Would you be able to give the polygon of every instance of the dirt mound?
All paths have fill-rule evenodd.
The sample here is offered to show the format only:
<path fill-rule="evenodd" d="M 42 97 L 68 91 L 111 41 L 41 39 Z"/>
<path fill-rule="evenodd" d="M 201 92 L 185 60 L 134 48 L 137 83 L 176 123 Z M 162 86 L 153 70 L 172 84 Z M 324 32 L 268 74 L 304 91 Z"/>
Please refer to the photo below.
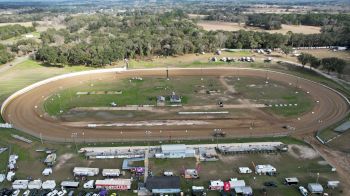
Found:
<path fill-rule="evenodd" d="M 319 157 L 319 154 L 313 149 L 309 147 L 301 145 L 297 145 L 293 144 L 294 145 L 290 145 L 290 149 L 289 152 L 293 157 L 301 159 L 313 159 Z"/>
<path fill-rule="evenodd" d="M 59 170 L 69 159 L 73 158 L 74 154 L 69 153 L 65 153 L 67 154 L 64 154 L 60 156 L 59 155 L 57 166 L 56 164 L 55 170 Z"/>

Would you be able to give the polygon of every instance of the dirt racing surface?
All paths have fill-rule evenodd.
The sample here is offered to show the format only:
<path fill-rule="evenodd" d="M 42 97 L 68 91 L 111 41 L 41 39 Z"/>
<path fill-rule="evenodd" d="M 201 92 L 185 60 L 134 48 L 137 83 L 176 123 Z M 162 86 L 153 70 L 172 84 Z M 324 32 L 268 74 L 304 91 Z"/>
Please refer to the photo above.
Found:
<path fill-rule="evenodd" d="M 252 115 L 251 117 L 226 119 L 216 119 L 208 118 L 207 123 L 187 125 L 177 125 L 169 124 L 162 126 L 111 126 L 89 127 L 87 125 L 93 122 L 77 122 L 69 123 L 63 122 L 58 118 L 54 118 L 46 114 L 42 107 L 45 99 L 60 89 L 76 86 L 84 82 L 88 82 L 94 80 L 109 80 L 140 76 L 145 76 L 166 77 L 166 69 L 146 69 L 144 70 L 129 70 L 121 72 L 101 73 L 97 73 L 86 75 L 76 76 L 51 82 L 40 86 L 15 98 L 4 108 L 3 117 L 7 122 L 11 123 L 18 129 L 38 137 L 41 135 L 44 139 L 56 141 L 70 141 L 75 140 L 98 141 L 142 140 L 149 139 L 157 140 L 160 139 L 209 138 L 213 132 L 213 129 L 219 128 L 225 131 L 228 137 L 267 136 L 292 134 L 295 135 L 302 135 L 313 132 L 321 128 L 326 127 L 339 121 L 345 117 L 349 111 L 349 107 L 346 101 L 343 97 L 333 90 L 308 80 L 285 74 L 276 72 L 268 71 L 269 80 L 279 81 L 286 84 L 298 85 L 298 90 L 308 92 L 316 103 L 313 110 L 299 117 L 287 118 L 279 118 L 265 112 L 255 107 L 250 108 Z M 176 76 L 233 76 L 266 77 L 267 70 L 243 69 L 238 70 L 233 68 L 207 68 L 203 69 L 187 68 L 185 69 L 169 69 L 169 77 Z M 111 123 L 119 123 L 121 119 L 114 119 Z M 294 128 L 290 129 L 282 128 L 287 125 Z M 226 107 L 222 108 L 217 109 L 224 111 Z"/>

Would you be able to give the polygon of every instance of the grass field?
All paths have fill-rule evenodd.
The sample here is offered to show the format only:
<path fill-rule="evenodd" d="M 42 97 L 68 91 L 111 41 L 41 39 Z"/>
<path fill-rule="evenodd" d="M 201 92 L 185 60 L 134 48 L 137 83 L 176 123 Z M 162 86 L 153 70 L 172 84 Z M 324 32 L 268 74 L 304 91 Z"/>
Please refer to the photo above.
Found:
<path fill-rule="evenodd" d="M 166 97 L 166 104 L 170 106 L 169 97 L 173 91 L 182 98 L 182 105 L 195 106 L 215 105 L 219 100 L 223 100 L 227 104 L 239 104 L 238 99 L 248 99 L 251 103 L 270 104 L 298 104 L 298 106 L 283 108 L 281 107 L 268 110 L 283 116 L 292 116 L 299 115 L 310 110 L 313 105 L 311 99 L 306 93 L 302 92 L 295 93 L 294 87 L 288 86 L 275 81 L 269 81 L 269 84 L 265 84 L 265 79 L 261 78 L 243 77 L 238 81 L 236 77 L 225 77 L 223 80 L 229 81 L 227 83 L 238 91 L 233 96 L 226 92 L 226 87 L 221 84 L 218 77 L 205 77 L 201 81 L 201 77 L 173 77 L 169 80 L 160 77 L 158 78 L 145 77 L 142 81 L 126 79 L 115 81 L 106 82 L 94 81 L 72 88 L 63 90 L 54 94 L 45 101 L 44 106 L 45 111 L 52 115 L 57 115 L 76 107 L 108 107 L 113 101 L 120 106 L 133 105 L 156 105 L 156 97 L 161 95 Z M 112 91 L 122 91 L 122 95 L 107 94 L 77 95 L 77 92 L 109 92 Z M 220 92 L 210 95 L 205 92 L 209 90 L 216 90 Z M 146 114 L 143 116 L 150 116 Z"/>
<path fill-rule="evenodd" d="M 261 191 L 262 183 L 266 181 L 274 181 L 278 183 L 278 189 L 268 189 L 268 195 L 295 195 L 297 192 L 295 187 L 287 187 L 281 184 L 284 177 L 297 176 L 303 185 L 309 182 L 315 181 L 317 172 L 321 173 L 319 181 L 323 184 L 329 179 L 337 179 L 336 173 L 330 172 L 330 167 L 319 157 L 304 159 L 301 165 L 300 159 L 289 153 L 283 153 L 281 154 L 249 154 L 233 156 L 222 156 L 218 162 L 208 162 L 200 164 L 200 180 L 185 180 L 181 177 L 181 187 L 185 192 L 191 185 L 203 185 L 207 187 L 210 180 L 218 179 L 219 175 L 221 180 L 227 180 L 232 177 L 243 179 L 254 188 L 255 195 L 263 195 Z M 51 179 L 56 179 L 56 182 L 63 180 L 73 179 L 72 170 L 74 166 L 82 166 L 104 168 L 121 168 L 122 163 L 122 159 L 102 160 L 87 160 L 82 156 L 75 153 L 75 144 L 66 143 L 59 144 L 47 143 L 41 144 L 40 140 L 15 130 L 7 129 L 0 129 L 1 133 L 0 146 L 5 146 L 10 148 L 11 152 L 19 155 L 17 176 L 20 180 L 30 176 L 35 179 L 40 177 L 42 180 Z M 196 164 L 196 160 L 192 158 L 184 159 L 150 159 L 150 166 L 153 174 L 160 175 L 165 170 L 173 170 L 175 174 L 179 174 L 182 168 L 195 168 Z M 238 166 L 247 166 L 252 167 L 252 161 L 256 164 L 262 164 L 269 163 L 276 167 L 280 174 L 275 177 L 259 176 L 252 174 L 244 175 L 238 174 L 236 170 Z M 41 172 L 44 168 L 42 161 L 46 156 L 42 153 L 35 152 L 35 150 L 42 148 L 57 149 L 58 160 L 55 166 L 53 175 L 48 178 L 42 176 Z M 235 139 L 223 139 L 219 142 L 244 142 L 267 141 L 281 141 L 288 144 L 300 146 L 305 149 L 309 147 L 301 141 L 289 137 L 275 138 L 261 138 L 257 139 L 253 138 Z M 134 145 L 148 145 L 140 141 L 136 143 L 101 143 L 77 144 L 77 148 L 85 146 L 118 146 L 123 145 L 127 146 Z M 11 139 L 11 132 L 33 140 L 33 144 L 27 144 Z M 0 173 L 2 173 L 6 168 L 9 151 L 0 154 Z M 183 143 L 210 143 L 211 141 L 187 141 Z M 289 151 L 298 155 L 299 151 L 291 147 Z M 338 189 L 330 193 L 333 195 L 340 195 Z M 123 195 L 135 195 L 130 192 L 119 192 Z M 219 195 L 219 192 L 209 192 L 209 195 Z M 9 186 L 7 182 L 0 185 L 0 187 Z M 155 141 L 149 145 L 158 145 Z M 130 177 L 130 173 L 126 172 L 126 177 Z M 136 188 L 136 183 L 133 183 L 133 188 Z M 257 180 L 252 180 L 255 175 Z M 175 140 L 169 143 L 176 143 Z"/>
<path fill-rule="evenodd" d="M 264 30 L 260 28 L 254 27 L 249 27 L 244 24 L 229 22 L 209 21 L 200 21 L 196 24 L 201 27 L 205 30 L 210 31 L 222 30 L 227 31 L 237 31 L 241 30 L 252 31 L 266 32 L 273 33 L 279 33 L 286 34 L 288 31 L 292 31 L 294 33 L 313 34 L 320 33 L 321 28 L 320 27 L 301 25 L 288 25 L 282 24 L 282 29 L 276 30 Z"/>
<path fill-rule="evenodd" d="M 234 85 L 237 91 L 242 94 L 242 96 L 257 103 L 273 105 L 278 104 L 296 104 L 299 106 L 285 107 L 276 107 L 268 108 L 267 110 L 279 115 L 286 116 L 294 116 L 302 114 L 311 110 L 313 106 L 313 102 L 310 96 L 306 93 L 302 91 L 297 91 L 297 94 L 294 86 L 287 86 L 276 81 L 268 81 L 268 84 L 266 84 L 266 79 L 260 78 L 240 77 L 240 80 L 231 81 Z"/>
<path fill-rule="evenodd" d="M 92 68 L 80 66 L 73 66 L 75 67 L 66 66 L 62 68 L 52 67 L 46 67 L 35 61 L 29 60 L 23 62 L 0 74 L 0 103 L 4 101 L 9 95 L 18 90 L 38 81 L 54 76 L 66 73 L 77 71 L 87 70 Z"/>
<path fill-rule="evenodd" d="M 284 153 L 280 154 L 252 154 L 244 155 L 220 156 L 220 160 L 216 162 L 206 162 L 200 163 L 200 179 L 196 180 L 186 180 L 181 177 L 181 186 L 182 190 L 189 190 L 192 185 L 203 186 L 207 187 L 210 180 L 220 180 L 227 181 L 232 178 L 244 179 L 248 185 L 252 186 L 254 190 L 254 195 L 263 195 L 263 183 L 267 181 L 274 181 L 278 184 L 278 188 L 267 188 L 267 195 L 298 195 L 297 187 L 292 186 L 290 187 L 282 184 L 284 178 L 293 176 L 299 178 L 301 185 L 305 186 L 309 182 L 316 181 L 316 175 L 318 171 L 320 175 L 319 183 L 325 184 L 327 179 L 332 179 L 336 178 L 336 174 L 330 171 L 331 168 L 327 165 L 323 165 L 322 159 L 318 157 L 303 160 L 303 164 L 300 164 L 300 159 L 292 156 L 290 153 Z M 188 158 L 184 159 L 150 159 L 150 166 L 154 175 L 161 175 L 164 170 L 172 170 L 178 176 L 184 168 L 196 168 L 196 160 L 193 158 Z M 239 174 L 237 171 L 238 167 L 245 166 L 252 167 L 253 162 L 256 164 L 262 164 L 269 163 L 276 167 L 279 173 L 277 176 L 273 177 L 265 176 L 261 176 L 253 174 Z M 216 191 L 209 191 L 209 195 L 221 195 Z M 331 193 L 335 195 L 341 195 L 338 190 Z"/>

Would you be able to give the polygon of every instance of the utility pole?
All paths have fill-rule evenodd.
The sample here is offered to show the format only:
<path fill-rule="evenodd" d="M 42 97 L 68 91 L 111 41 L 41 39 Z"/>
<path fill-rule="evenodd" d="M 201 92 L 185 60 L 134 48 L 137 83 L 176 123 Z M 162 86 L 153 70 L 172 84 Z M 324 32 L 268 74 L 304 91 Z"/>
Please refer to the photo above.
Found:
<path fill-rule="evenodd" d="M 169 71 L 167 66 L 166 73 L 166 77 L 168 81 L 169 79 Z"/>

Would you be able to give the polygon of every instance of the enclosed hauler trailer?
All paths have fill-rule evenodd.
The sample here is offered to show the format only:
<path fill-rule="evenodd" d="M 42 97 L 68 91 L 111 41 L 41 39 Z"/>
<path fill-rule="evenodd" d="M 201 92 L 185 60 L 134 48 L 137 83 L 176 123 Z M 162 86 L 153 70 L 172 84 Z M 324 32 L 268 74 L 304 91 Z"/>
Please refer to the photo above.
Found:
<path fill-rule="evenodd" d="M 73 170 L 74 176 L 91 176 L 89 177 L 95 176 L 99 174 L 99 170 L 98 168 L 94 168 L 80 167 L 75 167 Z"/>
<path fill-rule="evenodd" d="M 27 180 L 15 180 L 12 184 L 12 188 L 16 190 L 21 189 L 27 189 L 29 181 Z"/>
<path fill-rule="evenodd" d="M 53 180 L 46 180 L 48 181 L 44 181 L 42 184 L 42 189 L 50 189 L 51 190 L 55 188 L 56 186 L 56 182 Z"/>
<path fill-rule="evenodd" d="M 102 172 L 102 176 L 107 177 L 119 177 L 120 175 L 120 170 L 118 169 L 103 169 Z"/>
<path fill-rule="evenodd" d="M 42 181 L 40 180 L 32 180 L 34 181 L 30 181 L 28 185 L 28 189 L 41 189 L 42 185 Z"/>
<path fill-rule="evenodd" d="M 131 179 L 123 179 L 117 178 L 119 179 L 114 179 L 96 180 L 95 184 L 96 188 L 97 189 L 102 189 L 117 190 L 129 190 L 131 187 Z"/>

